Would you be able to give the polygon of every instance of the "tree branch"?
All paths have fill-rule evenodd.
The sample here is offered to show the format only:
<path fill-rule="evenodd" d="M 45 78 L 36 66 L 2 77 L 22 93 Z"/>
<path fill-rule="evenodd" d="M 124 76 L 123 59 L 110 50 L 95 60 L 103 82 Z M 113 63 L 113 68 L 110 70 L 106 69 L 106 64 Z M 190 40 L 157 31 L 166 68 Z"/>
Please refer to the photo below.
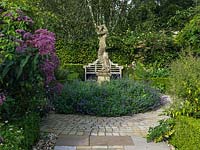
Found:
<path fill-rule="evenodd" d="M 97 24 L 94 18 L 94 16 L 92 8 L 90 1 L 91 0 L 86 0 L 87 2 L 88 7 L 92 18 L 93 23 L 95 27 L 95 30 L 97 28 Z"/>

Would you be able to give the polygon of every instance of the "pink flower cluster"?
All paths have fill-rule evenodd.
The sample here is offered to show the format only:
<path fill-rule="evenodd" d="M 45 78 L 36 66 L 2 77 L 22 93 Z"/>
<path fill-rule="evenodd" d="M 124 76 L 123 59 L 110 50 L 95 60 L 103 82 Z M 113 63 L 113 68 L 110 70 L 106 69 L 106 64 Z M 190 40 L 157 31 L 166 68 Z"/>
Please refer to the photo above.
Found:
<path fill-rule="evenodd" d="M 38 48 L 39 50 L 40 55 L 55 54 L 55 34 L 46 30 L 47 29 L 38 29 L 40 30 L 36 30 L 34 35 L 33 38 L 33 43 L 34 47 Z"/>
<path fill-rule="evenodd" d="M 56 79 L 54 73 L 59 64 L 59 60 L 56 54 L 55 47 L 55 34 L 45 29 L 42 29 L 36 30 L 34 34 L 29 33 L 31 32 L 26 32 L 23 30 L 18 29 L 16 32 L 22 35 L 22 40 L 16 40 L 17 44 L 18 42 L 19 44 L 16 49 L 16 52 L 21 53 L 27 52 L 28 48 L 37 48 L 38 50 L 38 52 L 42 59 L 40 67 L 41 70 L 44 75 L 45 81 L 45 85 L 49 85 L 50 84 L 54 81 L 56 81 Z"/>

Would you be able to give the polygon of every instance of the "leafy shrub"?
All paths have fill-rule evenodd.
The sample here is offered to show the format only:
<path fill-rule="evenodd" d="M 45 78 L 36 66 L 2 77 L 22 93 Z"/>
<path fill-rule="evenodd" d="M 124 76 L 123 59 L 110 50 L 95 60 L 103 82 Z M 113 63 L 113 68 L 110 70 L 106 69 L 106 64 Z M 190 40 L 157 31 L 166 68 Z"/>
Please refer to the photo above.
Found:
<path fill-rule="evenodd" d="M 5 0 L 0 3 L 0 19 L 2 19 L 2 23 L 0 25 L 0 35 L 1 33 L 0 48 L 1 53 L 0 56 L 0 94 L 1 92 L 5 93 L 6 97 L 10 97 L 3 107 L 0 111 L 0 114 L 3 114 L 4 118 L 2 119 L 10 119 L 13 117 L 24 115 L 23 114 L 28 111 L 34 111 L 40 107 L 46 99 L 52 92 L 53 94 L 58 91 L 53 91 L 53 89 L 58 89 L 56 80 L 54 74 L 55 69 L 58 67 L 59 61 L 55 53 L 55 37 L 54 33 L 50 32 L 45 29 L 41 29 L 37 30 L 32 34 L 33 20 L 24 13 L 20 6 L 13 2 Z M 14 103 L 15 105 L 13 110 Z"/>
<path fill-rule="evenodd" d="M 62 94 L 55 100 L 55 107 L 57 112 L 62 113 L 74 113 L 78 112 L 78 113 L 94 115 L 105 116 L 117 116 L 129 114 L 133 114 L 147 111 L 159 105 L 159 95 L 157 92 L 146 85 L 132 80 L 115 80 L 108 83 L 104 83 L 101 85 L 95 82 L 83 82 L 75 81 L 71 83 L 66 83 L 63 90 Z"/>
<path fill-rule="evenodd" d="M 148 83 L 149 84 L 153 87 L 161 91 L 162 92 L 166 92 L 166 91 L 168 84 L 169 80 L 169 76 L 170 72 L 168 68 L 163 68 L 158 66 L 156 63 L 152 65 L 145 65 L 142 63 L 138 62 L 133 66 L 135 67 L 128 66 L 124 68 L 123 72 L 123 76 L 136 80 L 141 80 Z"/>
<path fill-rule="evenodd" d="M 3 150 L 23 150 L 23 148 L 21 146 L 24 139 L 23 130 L 22 128 L 21 130 L 18 126 L 5 123 L 0 123 L 0 149 Z"/>
<path fill-rule="evenodd" d="M 195 116 L 195 114 L 199 113 L 200 109 L 199 101 L 200 99 L 200 79 L 199 81 L 200 75 L 200 59 L 190 56 L 186 56 L 188 57 L 183 57 L 180 59 L 172 63 L 171 67 L 170 86 L 169 92 L 175 97 L 174 104 L 169 110 L 168 112 L 171 116 L 184 115 Z"/>
<path fill-rule="evenodd" d="M 165 93 L 166 92 L 169 85 L 169 80 L 171 80 L 167 77 L 162 77 L 164 78 L 160 77 L 156 77 L 158 78 L 152 78 L 150 79 L 150 83 L 152 87 L 158 89 L 160 92 Z"/>
<path fill-rule="evenodd" d="M 189 7 L 188 9 L 184 9 L 180 11 L 178 11 L 180 10 L 176 11 L 176 14 L 168 20 L 168 25 L 176 31 L 179 31 L 184 28 L 187 23 L 196 15 L 200 13 L 200 6 L 195 6 L 197 7 Z"/>
<path fill-rule="evenodd" d="M 170 143 L 174 146 L 179 150 L 199 150 L 200 148 L 200 142 L 199 144 L 200 138 L 200 120 L 188 117 L 181 116 L 176 119 L 176 122 L 174 128 L 175 131 L 173 135 L 170 140 Z"/>
<path fill-rule="evenodd" d="M 159 142 L 169 140 L 173 134 L 175 132 L 173 128 L 174 128 L 175 123 L 174 119 L 168 119 L 166 120 L 161 120 L 159 121 L 159 125 L 153 128 L 152 127 L 150 128 L 149 129 L 147 137 L 147 141 L 149 142 L 153 141 L 155 142 Z"/>
<path fill-rule="evenodd" d="M 186 23 L 186 25 L 181 31 L 178 35 L 176 39 L 177 43 L 182 46 L 182 47 L 186 49 L 189 48 L 189 50 L 190 50 L 195 53 L 200 54 L 200 36 L 199 38 L 200 28 L 199 26 L 200 22 L 200 16 L 199 14 L 195 16 L 194 17 L 187 25 Z"/>
<path fill-rule="evenodd" d="M 84 73 L 85 75 L 84 69 L 82 64 L 65 64 L 64 68 L 62 68 L 60 67 L 56 72 L 56 79 L 62 82 L 74 80 L 82 80 L 83 82 L 84 78 Z"/>
<path fill-rule="evenodd" d="M 38 114 L 36 113 L 30 113 L 26 115 L 25 115 L 21 121 L 19 122 L 19 126 L 24 129 L 23 130 L 24 140 L 22 141 L 22 145 L 23 149 L 31 149 L 31 148 L 35 143 L 38 140 L 40 132 L 40 118 Z"/>
<path fill-rule="evenodd" d="M 147 138 L 148 141 L 152 141 L 159 142 L 168 140 L 170 144 L 172 144 L 176 148 L 179 150 L 198 150 L 200 147 L 199 141 L 200 139 L 200 120 L 184 116 L 180 116 L 176 118 L 171 118 L 164 121 L 162 120 L 159 125 L 154 128 L 150 128 L 148 133 Z"/>
<path fill-rule="evenodd" d="M 10 123 L 6 121 L 6 123 L 0 123 L 0 149 L 3 150 L 27 150 L 31 149 L 31 146 L 35 143 L 39 136 L 39 124 L 40 118 L 39 120 L 39 115 L 35 113 L 31 113 L 26 115 L 19 121 L 15 121 L 17 122 Z"/>

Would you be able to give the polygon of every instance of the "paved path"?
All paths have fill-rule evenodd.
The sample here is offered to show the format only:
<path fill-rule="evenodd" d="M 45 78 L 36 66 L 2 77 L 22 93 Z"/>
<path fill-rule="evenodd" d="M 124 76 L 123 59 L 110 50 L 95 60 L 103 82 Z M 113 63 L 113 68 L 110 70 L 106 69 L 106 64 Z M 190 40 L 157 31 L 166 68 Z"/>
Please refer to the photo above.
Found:
<path fill-rule="evenodd" d="M 55 114 L 51 114 L 42 122 L 41 129 L 42 132 L 49 132 L 54 133 L 58 135 L 58 139 L 56 143 L 55 150 L 171 150 L 166 143 L 147 143 L 144 137 L 147 135 L 149 127 L 152 127 L 158 124 L 158 120 L 168 117 L 161 115 L 163 108 L 160 109 L 142 114 L 142 113 L 131 116 L 115 117 L 99 117 L 83 115 L 69 115 Z"/>

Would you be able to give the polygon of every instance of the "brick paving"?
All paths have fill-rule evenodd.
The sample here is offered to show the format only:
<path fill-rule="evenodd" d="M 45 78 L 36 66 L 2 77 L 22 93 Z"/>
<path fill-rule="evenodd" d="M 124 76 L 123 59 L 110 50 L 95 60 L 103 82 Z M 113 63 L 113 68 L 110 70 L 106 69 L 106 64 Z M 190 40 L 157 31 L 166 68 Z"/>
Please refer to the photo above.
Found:
<path fill-rule="evenodd" d="M 55 145 L 55 150 L 113 150 L 135 150 L 136 147 L 139 150 L 169 150 L 166 143 L 161 143 L 162 146 L 158 145 L 157 149 L 154 143 L 146 143 L 146 140 L 143 138 L 147 135 L 149 127 L 157 126 L 159 120 L 167 118 L 167 116 L 159 115 L 162 114 L 163 108 L 158 109 L 158 110 L 145 113 L 142 113 L 130 116 L 114 117 L 100 117 L 84 115 L 73 115 L 55 114 L 51 114 L 46 118 L 42 121 L 41 128 L 41 132 L 49 132 L 57 134 L 59 138 L 59 136 L 66 136 L 66 138 L 77 136 L 75 137 L 88 137 L 89 139 L 94 136 L 110 137 L 122 137 L 129 136 L 133 139 L 134 146 L 120 145 L 114 144 L 116 145 L 101 145 L 91 146 L 89 141 L 88 145 L 60 146 Z M 135 143 L 139 138 L 139 142 Z M 136 144 L 140 142 L 140 145 Z M 160 146 L 163 149 L 159 149 Z M 143 148 L 140 147 L 143 146 Z M 134 139 L 135 136 L 135 141 Z"/>

